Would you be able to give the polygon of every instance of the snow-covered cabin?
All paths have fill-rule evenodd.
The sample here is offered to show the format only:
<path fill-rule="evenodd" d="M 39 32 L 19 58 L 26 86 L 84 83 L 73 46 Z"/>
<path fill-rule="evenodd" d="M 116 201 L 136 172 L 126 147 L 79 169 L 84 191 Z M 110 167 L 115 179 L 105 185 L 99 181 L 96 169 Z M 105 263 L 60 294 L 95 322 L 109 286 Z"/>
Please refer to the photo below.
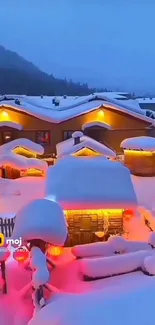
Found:
<path fill-rule="evenodd" d="M 26 139 L 22 138 L 24 139 L 17 139 L 9 142 L 1 146 L 0 147 L 0 173 L 1 177 L 8 178 L 17 178 L 21 176 L 40 176 L 44 175 L 48 167 L 48 165 L 45 161 L 36 158 L 36 154 L 41 155 L 44 153 L 44 148 L 40 145 L 31 141 L 31 140 Z"/>
<path fill-rule="evenodd" d="M 96 156 L 94 157 L 100 156 L 104 156 L 105 158 L 109 158 L 114 159 L 116 156 L 115 152 L 103 144 L 87 136 L 83 135 L 83 133 L 79 131 L 77 131 L 73 133 L 71 138 L 57 144 L 56 149 L 57 147 L 57 158 L 61 158 L 70 155 L 81 157 L 85 156 L 86 157 L 91 157 Z"/>
<path fill-rule="evenodd" d="M 46 191 L 47 198 L 60 204 L 65 212 L 69 228 L 69 244 L 72 245 L 79 243 L 92 242 L 100 236 L 118 233 L 122 235 L 123 229 L 123 216 L 125 211 L 129 210 L 134 212 L 137 206 L 137 200 L 131 180 L 130 175 L 130 171 L 120 163 L 109 160 L 102 157 L 85 159 L 87 158 L 79 158 L 71 156 L 68 156 L 63 159 L 61 159 L 53 166 L 48 168 Z"/>
<path fill-rule="evenodd" d="M 130 170 L 132 174 L 139 176 L 155 176 L 155 138 L 151 137 L 143 136 L 139 137 L 135 137 L 127 139 L 126 139 L 121 143 L 121 147 L 124 151 L 124 163 Z"/>
<path fill-rule="evenodd" d="M 137 101 L 129 98 L 128 94 L 124 93 L 108 92 L 102 92 L 80 97 L 64 96 L 55 98 L 48 96 L 22 96 L 14 95 L 0 96 L 0 145 L 18 138 L 27 138 L 43 146 L 44 148 L 44 157 L 50 154 L 52 158 L 56 153 L 56 144 L 71 137 L 72 133 L 76 131 L 83 131 L 85 135 L 95 139 L 120 154 L 120 142 L 124 139 L 133 136 L 150 134 L 154 128 L 155 120 L 146 116 L 146 112 L 141 109 Z"/>

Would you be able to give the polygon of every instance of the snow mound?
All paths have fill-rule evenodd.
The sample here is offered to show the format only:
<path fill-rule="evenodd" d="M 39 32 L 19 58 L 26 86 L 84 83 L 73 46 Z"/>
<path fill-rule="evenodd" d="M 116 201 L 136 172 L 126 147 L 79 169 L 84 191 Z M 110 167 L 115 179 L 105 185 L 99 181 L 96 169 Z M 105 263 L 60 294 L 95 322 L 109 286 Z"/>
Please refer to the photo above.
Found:
<path fill-rule="evenodd" d="M 120 147 L 124 149 L 138 150 L 151 151 L 155 151 L 155 138 L 151 137 L 143 136 L 139 136 L 141 137 L 135 137 L 126 139 L 122 141 Z"/>
<path fill-rule="evenodd" d="M 80 269 L 82 274 L 93 278 L 109 276 L 124 273 L 130 272 L 137 269 L 138 268 L 143 266 L 143 264 L 145 257 L 153 255 L 155 259 L 155 253 L 151 251 L 139 251 L 137 252 L 120 255 L 111 256 L 109 257 L 89 259 L 83 259 L 79 261 L 80 265 Z"/>
<path fill-rule="evenodd" d="M 41 267 L 41 266 L 46 264 L 46 257 L 44 253 L 37 247 L 32 247 L 31 252 L 31 256 L 30 263 L 31 267 L 35 269 Z"/>
<path fill-rule="evenodd" d="M 94 243 L 82 245 L 79 245 L 72 247 L 71 251 L 72 253 L 75 257 L 91 257 L 104 256 L 108 256 L 113 255 L 114 251 L 112 247 L 111 246 L 108 242 L 98 242 Z"/>
<path fill-rule="evenodd" d="M 151 275 L 155 275 L 155 256 L 147 256 L 149 257 L 145 257 L 144 262 L 144 267 L 147 272 Z"/>
<path fill-rule="evenodd" d="M 108 240 L 108 243 L 111 244 L 111 245 L 114 250 L 114 251 L 119 252 L 126 250 L 127 246 L 127 242 L 123 237 L 119 236 L 110 236 Z"/>
<path fill-rule="evenodd" d="M 115 324 L 124 325 L 140 325 L 153 324 L 154 298 L 154 285 L 150 286 L 146 286 L 138 291 L 132 290 L 128 292 L 121 293 L 121 289 L 120 282 L 116 282 L 114 286 L 117 290 L 116 296 L 108 290 L 98 290 L 95 292 L 88 292 L 84 294 L 57 294 L 52 296 L 52 301 L 47 305 L 35 314 L 35 316 L 29 321 L 28 325 L 97 325 L 102 324 L 111 325 Z M 137 280 L 132 273 L 131 277 L 126 278 L 126 282 L 132 282 Z"/>
<path fill-rule="evenodd" d="M 51 244 L 61 246 L 63 245 L 66 239 L 67 235 L 67 227 L 65 217 L 63 212 L 61 208 L 57 203 L 50 201 L 46 199 L 39 199 L 33 201 L 29 203 L 19 211 L 18 211 L 16 215 L 15 224 L 12 236 L 13 240 L 14 239 L 21 237 L 23 241 L 28 241 L 32 239 L 40 239 Z"/>
<path fill-rule="evenodd" d="M 62 159 L 61 159 L 53 166 L 48 168 L 47 182 L 46 187 L 46 196 L 49 197 L 55 198 L 55 201 L 59 202 L 64 209 L 88 209 L 121 208 L 136 208 L 137 204 L 137 200 L 131 179 L 129 169 L 118 162 L 114 162 L 100 157 L 98 159 L 94 158 L 79 158 L 68 156 Z"/>

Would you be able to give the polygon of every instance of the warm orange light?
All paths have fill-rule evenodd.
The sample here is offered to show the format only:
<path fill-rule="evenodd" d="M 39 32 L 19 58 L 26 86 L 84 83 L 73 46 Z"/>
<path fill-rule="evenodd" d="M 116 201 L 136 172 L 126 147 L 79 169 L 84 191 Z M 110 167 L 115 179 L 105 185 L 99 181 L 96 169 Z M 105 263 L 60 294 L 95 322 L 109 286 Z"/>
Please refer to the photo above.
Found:
<path fill-rule="evenodd" d="M 125 220 L 131 220 L 134 216 L 134 214 L 132 210 L 125 210 L 123 213 L 123 218 L 124 216 Z"/>
<path fill-rule="evenodd" d="M 21 247 L 19 248 L 13 253 L 13 257 L 16 261 L 21 263 L 22 262 L 26 261 L 29 257 L 29 251 L 26 249 Z"/>
<path fill-rule="evenodd" d="M 13 149 L 13 152 L 20 155 L 24 156 L 28 158 L 36 158 L 36 153 L 25 148 L 21 147 L 15 147 L 17 148 Z"/>
<path fill-rule="evenodd" d="M 10 118 L 8 112 L 7 112 L 4 110 L 3 109 L 0 113 L 0 121 L 3 122 L 10 121 Z"/>
<path fill-rule="evenodd" d="M 103 120 L 104 115 L 104 111 L 102 110 L 100 110 L 97 114 L 98 120 L 101 121 Z"/>
<path fill-rule="evenodd" d="M 105 217 L 110 217 L 112 215 L 117 218 L 117 217 L 122 215 L 124 211 L 124 209 L 98 209 L 94 210 L 96 209 L 89 210 L 85 209 L 87 210 L 64 210 L 64 214 L 65 213 L 67 217 L 71 217 L 73 215 L 103 215 Z"/>
<path fill-rule="evenodd" d="M 155 152 L 148 151 L 134 150 L 124 150 L 124 154 L 128 155 L 143 156 L 151 156 L 155 155 Z"/>
<path fill-rule="evenodd" d="M 52 246 L 50 245 L 47 250 L 47 255 L 55 257 L 57 257 L 61 255 L 62 255 L 63 251 L 63 247 Z"/>
<path fill-rule="evenodd" d="M 78 157 L 82 156 L 81 157 L 87 156 L 85 157 L 100 156 L 101 156 L 101 154 L 88 148 L 83 148 L 81 149 L 75 153 L 71 155 Z"/>
<path fill-rule="evenodd" d="M 100 238 L 104 237 L 105 233 L 106 232 L 100 232 L 102 231 L 98 232 L 95 232 L 95 235 L 99 238 Z"/>
<path fill-rule="evenodd" d="M 44 174 L 45 173 L 41 170 L 33 168 L 30 168 L 32 169 L 28 169 L 25 173 L 25 176 L 43 176 Z"/>

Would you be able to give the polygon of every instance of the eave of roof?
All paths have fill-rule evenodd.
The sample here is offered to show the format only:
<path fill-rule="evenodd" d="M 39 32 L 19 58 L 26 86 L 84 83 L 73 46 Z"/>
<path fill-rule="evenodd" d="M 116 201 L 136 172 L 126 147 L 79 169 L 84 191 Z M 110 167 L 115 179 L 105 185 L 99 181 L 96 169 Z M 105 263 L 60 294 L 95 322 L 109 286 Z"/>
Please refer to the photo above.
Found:
<path fill-rule="evenodd" d="M 49 106 L 49 102 L 47 106 L 43 106 L 37 103 L 35 104 L 31 101 L 25 98 L 27 97 L 20 98 L 21 105 L 17 105 L 13 100 L 8 101 L 0 101 L 0 107 L 4 107 L 9 108 L 26 113 L 42 120 L 52 123 L 59 123 L 76 117 L 98 109 L 101 107 L 111 108 L 111 109 L 122 112 L 139 119 L 149 123 L 153 126 L 155 125 L 155 121 L 152 119 L 144 115 L 144 111 L 140 109 L 134 108 L 122 103 L 119 105 L 119 100 L 109 98 L 104 95 L 100 94 L 90 95 L 83 98 L 79 98 L 75 100 L 70 104 L 56 107 L 53 105 Z"/>

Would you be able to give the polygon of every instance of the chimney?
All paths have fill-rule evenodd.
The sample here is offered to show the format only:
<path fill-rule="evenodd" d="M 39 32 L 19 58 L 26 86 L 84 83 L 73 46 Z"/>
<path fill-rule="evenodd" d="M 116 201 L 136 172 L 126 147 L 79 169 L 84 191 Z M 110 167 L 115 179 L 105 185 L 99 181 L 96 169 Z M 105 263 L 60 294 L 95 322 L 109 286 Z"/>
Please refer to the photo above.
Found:
<path fill-rule="evenodd" d="M 76 145 L 80 143 L 81 141 L 81 137 L 83 137 L 83 133 L 80 131 L 76 131 L 72 134 L 72 138 L 74 139 L 74 145 Z"/>

